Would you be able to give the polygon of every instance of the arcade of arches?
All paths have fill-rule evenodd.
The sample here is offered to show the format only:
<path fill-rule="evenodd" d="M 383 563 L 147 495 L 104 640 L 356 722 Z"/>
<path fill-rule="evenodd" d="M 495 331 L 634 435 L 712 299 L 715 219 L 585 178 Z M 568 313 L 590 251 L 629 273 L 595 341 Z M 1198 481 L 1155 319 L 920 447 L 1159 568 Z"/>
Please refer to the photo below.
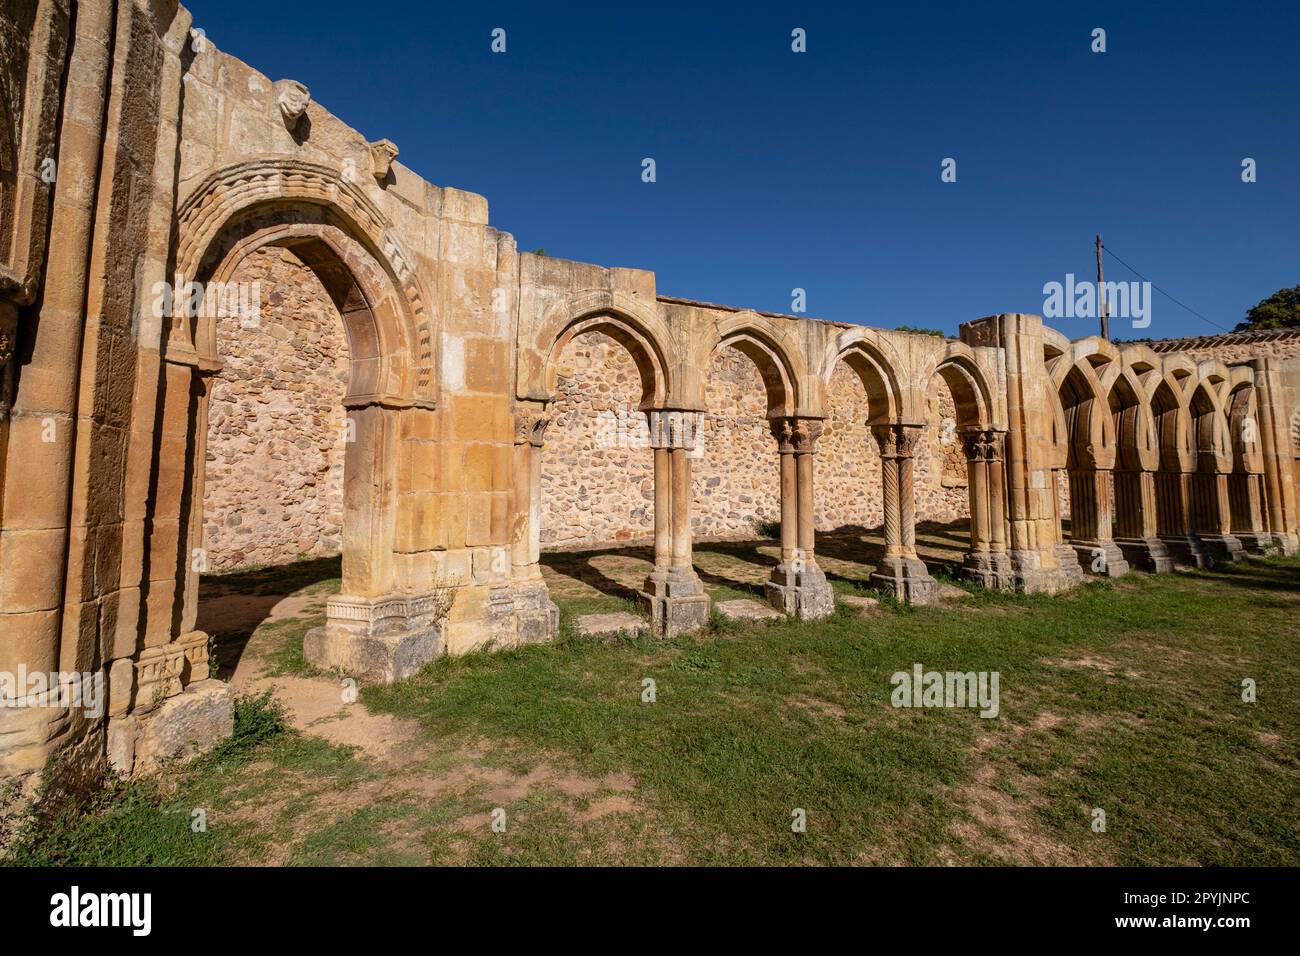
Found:
<path fill-rule="evenodd" d="M 818 533 L 849 525 L 881 529 L 872 583 L 905 601 L 932 602 L 938 586 L 918 547 L 918 521 L 968 522 L 961 572 L 985 587 L 1055 593 L 1098 573 L 1162 572 L 1299 546 L 1295 464 L 1300 446 L 1300 362 L 1293 342 L 1236 337 L 1229 342 L 1125 344 L 1062 335 L 1031 314 L 997 314 L 963 323 L 955 340 L 718 306 L 659 295 L 653 274 L 519 253 L 512 237 L 490 225 L 484 197 L 425 182 L 397 161 L 393 143 L 366 140 L 286 79 L 275 82 L 193 34 L 190 13 L 169 0 L 24 0 L 0 13 L 6 87 L 21 91 L 2 118 L 0 168 L 0 673 L 56 674 L 56 684 L 0 710 L 0 773 L 32 773 L 65 748 L 83 748 L 130 772 L 230 731 L 231 689 L 209 675 L 209 637 L 197 624 L 202 573 L 339 552 L 342 585 L 304 646 L 309 661 L 372 681 L 401 680 L 438 655 L 551 639 L 558 620 L 540 565 L 542 548 L 643 540 L 652 556 L 638 595 L 656 631 L 670 635 L 702 626 L 711 606 L 692 557 L 696 538 L 749 536 L 760 521 L 780 528 L 764 594 L 779 611 L 808 620 L 832 612 L 835 599 L 818 558 Z M 71 691 L 102 683 L 103 708 L 81 706 Z M 41 176 L 44 158 L 57 158 L 58 177 Z"/>

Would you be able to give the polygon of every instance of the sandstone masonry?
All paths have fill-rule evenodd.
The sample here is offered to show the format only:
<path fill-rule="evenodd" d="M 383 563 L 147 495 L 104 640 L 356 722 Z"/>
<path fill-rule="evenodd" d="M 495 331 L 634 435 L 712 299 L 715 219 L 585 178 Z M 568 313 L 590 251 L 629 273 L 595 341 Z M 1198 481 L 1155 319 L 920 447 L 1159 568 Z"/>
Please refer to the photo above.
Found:
<path fill-rule="evenodd" d="M 397 144 L 368 139 L 315 102 L 303 83 L 264 74 L 213 47 L 174 0 L 79 0 L 23 0 L 0 7 L 0 268 L 0 673 L 88 674 L 107 683 L 105 711 L 26 690 L 0 710 L 0 776 L 35 774 L 52 755 L 76 752 L 132 772 L 201 749 L 230 728 L 229 689 L 210 680 L 207 635 L 196 627 L 199 576 L 213 569 L 341 550 L 342 583 L 303 649 L 311 663 L 371 681 L 402 680 L 436 656 L 552 639 L 559 620 L 539 567 L 541 547 L 647 538 L 654 563 L 638 591 L 647 626 L 657 635 L 686 633 L 707 623 L 711 603 L 693 563 L 694 537 L 748 534 L 756 520 L 779 522 L 779 557 L 764 588 L 774 610 L 804 620 L 832 613 L 835 597 L 818 561 L 816 530 L 854 524 L 880 526 L 884 545 L 870 581 L 903 602 L 932 603 L 940 589 L 917 550 L 917 520 L 968 515 L 970 533 L 961 571 L 982 586 L 1055 594 L 1096 573 L 1161 572 L 1300 547 L 1296 488 L 1300 364 L 1263 339 L 1174 348 L 1063 337 L 1032 314 L 972 312 L 954 340 L 686 300 L 659 293 L 653 273 L 519 253 L 512 236 L 490 224 L 486 198 L 422 180 L 397 160 Z M 257 282 L 264 296 L 257 324 L 211 306 Z M 41 175 L 46 159 L 57 156 L 58 176 Z"/>

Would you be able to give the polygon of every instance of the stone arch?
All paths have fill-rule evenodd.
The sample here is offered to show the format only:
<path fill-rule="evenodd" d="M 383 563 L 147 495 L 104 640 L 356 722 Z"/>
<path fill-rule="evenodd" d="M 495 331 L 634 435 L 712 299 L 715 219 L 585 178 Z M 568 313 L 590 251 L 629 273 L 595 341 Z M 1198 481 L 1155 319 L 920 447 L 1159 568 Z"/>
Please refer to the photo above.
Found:
<path fill-rule="evenodd" d="M 425 294 L 413 256 L 405 250 L 390 223 L 361 187 L 332 166 L 282 157 L 263 157 L 226 167 L 211 173 L 179 207 L 175 229 L 174 285 L 179 290 L 206 273 L 216 274 L 229 255 L 266 245 L 274 231 L 296 226 L 316 226 L 323 239 L 327 227 L 333 227 L 332 242 L 340 258 L 357 273 L 357 280 L 369 279 L 370 307 L 374 309 L 383 375 L 383 396 L 432 407 L 436 397 L 434 332 Z M 202 351 L 196 326 L 173 322 L 169 351 L 195 350 L 203 361 L 215 360 L 215 354 Z M 378 293 L 387 284 L 386 295 Z"/>
<path fill-rule="evenodd" d="M 1239 367 L 1233 369 L 1225 391 L 1223 406 L 1228 422 L 1228 430 L 1232 452 L 1234 473 L 1262 474 L 1264 470 L 1263 445 L 1261 440 L 1257 393 L 1252 370 L 1247 367 Z"/>
<path fill-rule="evenodd" d="M 843 360 L 858 377 L 867 393 L 870 421 L 872 425 L 919 421 L 919 415 L 902 387 L 900 372 L 905 366 L 897 352 L 886 339 L 874 330 L 858 327 L 845 330 L 829 344 L 823 359 L 821 380 L 827 386 L 838 362 Z"/>
<path fill-rule="evenodd" d="M 410 262 L 381 215 L 361 190 L 328 167 L 295 161 L 262 160 L 214 172 L 184 204 L 177 219 L 174 270 L 178 290 L 194 281 L 207 295 L 232 276 L 242 260 L 259 249 L 285 246 L 317 276 L 337 309 L 347 335 L 351 360 L 346 406 L 350 433 L 344 456 L 342 554 L 342 594 L 328 603 L 326 630 L 400 629 L 407 604 L 387 605 L 397 594 L 428 592 L 430 581 L 399 580 L 395 555 L 398 500 L 404 477 L 398 473 L 405 416 L 433 415 L 434 398 L 432 333 L 424 309 L 425 299 Z M 166 355 L 169 365 L 165 417 L 187 421 L 187 479 L 181 502 L 180 557 L 202 545 L 204 481 L 211 374 L 219 368 L 213 303 L 199 300 L 197 314 L 182 312 L 171 323 Z M 184 559 L 186 582 L 182 631 L 192 627 L 197 607 L 197 574 Z M 172 387 L 172 371 L 190 365 L 196 373 L 188 388 Z M 352 666 L 356 661 L 338 659 L 329 665 Z"/>
<path fill-rule="evenodd" d="M 276 246 L 290 249 L 320 280 L 341 317 L 352 357 L 350 377 L 345 404 L 360 405 L 373 400 L 399 406 L 414 404 L 409 330 L 401 315 L 401 307 L 381 270 L 362 245 L 325 211 L 281 206 L 241 220 L 224 232 L 196 273 L 196 280 L 204 290 L 224 288 L 245 258 L 257 250 Z M 205 362 L 217 365 L 216 309 L 202 307 L 192 326 L 196 351 Z M 287 214 L 290 221 L 267 221 Z"/>
<path fill-rule="evenodd" d="M 1198 471 L 1214 474 L 1228 474 L 1233 468 L 1232 440 L 1228 426 L 1228 419 L 1212 380 L 1203 378 L 1194 385 L 1188 400 L 1188 412 Z"/>
<path fill-rule="evenodd" d="M 1091 365 L 1081 360 L 1064 367 L 1057 386 L 1061 407 L 1065 420 L 1068 449 L 1066 467 L 1074 469 L 1083 468 L 1112 468 L 1115 460 L 1115 429 L 1106 392 Z"/>
<path fill-rule="evenodd" d="M 994 427 L 995 409 L 992 391 L 970 348 L 963 343 L 949 343 L 941 359 L 925 380 L 932 381 L 934 375 L 939 375 L 952 393 L 956 407 L 958 427 L 964 429 L 989 429 Z"/>
<path fill-rule="evenodd" d="M 1243 546 L 1232 530 L 1231 474 L 1234 468 L 1232 438 L 1222 396 L 1230 384 L 1230 373 L 1220 362 L 1204 362 L 1198 367 L 1202 376 L 1189 386 L 1187 405 L 1196 467 L 1190 477 L 1187 502 L 1191 527 L 1207 551 L 1207 563 L 1210 558 L 1235 560 L 1243 556 Z"/>
<path fill-rule="evenodd" d="M 1189 430 L 1189 421 L 1185 395 L 1181 383 L 1169 373 L 1152 382 L 1149 400 L 1150 409 L 1159 444 L 1159 470 L 1175 473 L 1191 471 L 1195 469 L 1195 456 Z"/>
<path fill-rule="evenodd" d="M 962 342 L 949 343 L 933 369 L 924 380 L 932 392 L 935 376 L 943 381 L 952 397 L 966 470 L 966 498 L 970 545 L 963 562 L 963 573 L 987 587 L 1009 589 L 1013 584 L 1007 548 L 1007 492 L 1005 474 L 1005 428 L 996 427 L 992 393 L 972 351 Z"/>
<path fill-rule="evenodd" d="M 520 397 L 545 403 L 553 399 L 556 388 L 556 362 L 567 344 L 576 336 L 593 331 L 602 332 L 620 343 L 634 359 L 642 382 L 642 406 L 644 410 L 669 407 L 675 397 L 677 357 L 673 337 L 656 310 L 644 306 L 632 297 L 620 293 L 598 290 L 572 295 L 550 311 L 533 338 L 531 354 L 519 355 Z"/>
<path fill-rule="evenodd" d="M 781 332 L 762 327 L 756 315 L 743 313 L 719 323 L 717 340 L 710 349 L 706 369 L 720 348 L 731 347 L 745 355 L 757 366 L 766 391 L 769 418 L 792 416 L 809 403 L 804 384 L 806 371 L 798 348 Z"/>
<path fill-rule="evenodd" d="M 1113 424 L 1115 451 L 1115 465 L 1118 470 L 1133 472 L 1154 472 L 1159 464 L 1159 443 L 1149 405 L 1146 400 L 1144 387 L 1131 369 L 1125 368 L 1112 378 L 1107 393 L 1107 405 Z"/>
<path fill-rule="evenodd" d="M 1098 339 L 1086 339 L 1073 344 L 1069 352 L 1056 357 L 1050 364 L 1053 393 L 1061 417 L 1056 422 L 1054 501 L 1058 509 L 1058 520 L 1064 516 L 1068 500 L 1070 527 L 1068 542 L 1062 528 L 1061 541 L 1070 545 L 1085 567 L 1096 573 L 1114 576 L 1125 574 L 1130 566 L 1114 539 L 1115 500 L 1116 426 L 1109 395 L 1098 374 L 1118 365 L 1118 352 L 1110 344 Z"/>

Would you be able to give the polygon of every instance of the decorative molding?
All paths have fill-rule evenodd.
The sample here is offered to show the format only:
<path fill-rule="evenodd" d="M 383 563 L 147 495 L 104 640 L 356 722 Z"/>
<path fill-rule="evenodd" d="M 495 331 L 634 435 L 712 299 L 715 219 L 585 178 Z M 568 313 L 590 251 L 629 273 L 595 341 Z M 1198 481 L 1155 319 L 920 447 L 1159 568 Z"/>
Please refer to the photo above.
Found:
<path fill-rule="evenodd" d="M 238 214 L 257 205 L 279 201 L 300 201 L 322 206 L 342 213 L 387 267 L 409 306 L 416 339 L 413 366 L 415 399 L 418 404 L 436 400 L 432 323 L 413 258 L 405 251 L 386 217 L 358 185 L 345 178 L 339 169 L 318 163 L 279 157 L 263 157 L 220 169 L 207 177 L 179 207 L 175 230 L 177 288 L 197 277 L 205 255 L 222 230 Z"/>

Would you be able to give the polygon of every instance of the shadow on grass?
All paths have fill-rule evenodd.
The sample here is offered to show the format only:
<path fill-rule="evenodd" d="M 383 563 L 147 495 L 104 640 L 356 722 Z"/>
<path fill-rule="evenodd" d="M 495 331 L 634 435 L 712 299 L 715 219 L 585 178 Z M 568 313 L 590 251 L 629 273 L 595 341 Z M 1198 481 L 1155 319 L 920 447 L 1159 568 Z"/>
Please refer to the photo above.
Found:
<path fill-rule="evenodd" d="M 213 641 L 213 652 L 218 677 L 226 680 L 234 673 L 253 634 L 269 618 L 274 607 L 288 596 L 304 592 L 336 590 L 335 586 L 341 578 L 341 556 L 306 559 L 285 564 L 242 569 L 224 574 L 204 575 L 200 581 L 197 629 L 209 634 Z"/>

